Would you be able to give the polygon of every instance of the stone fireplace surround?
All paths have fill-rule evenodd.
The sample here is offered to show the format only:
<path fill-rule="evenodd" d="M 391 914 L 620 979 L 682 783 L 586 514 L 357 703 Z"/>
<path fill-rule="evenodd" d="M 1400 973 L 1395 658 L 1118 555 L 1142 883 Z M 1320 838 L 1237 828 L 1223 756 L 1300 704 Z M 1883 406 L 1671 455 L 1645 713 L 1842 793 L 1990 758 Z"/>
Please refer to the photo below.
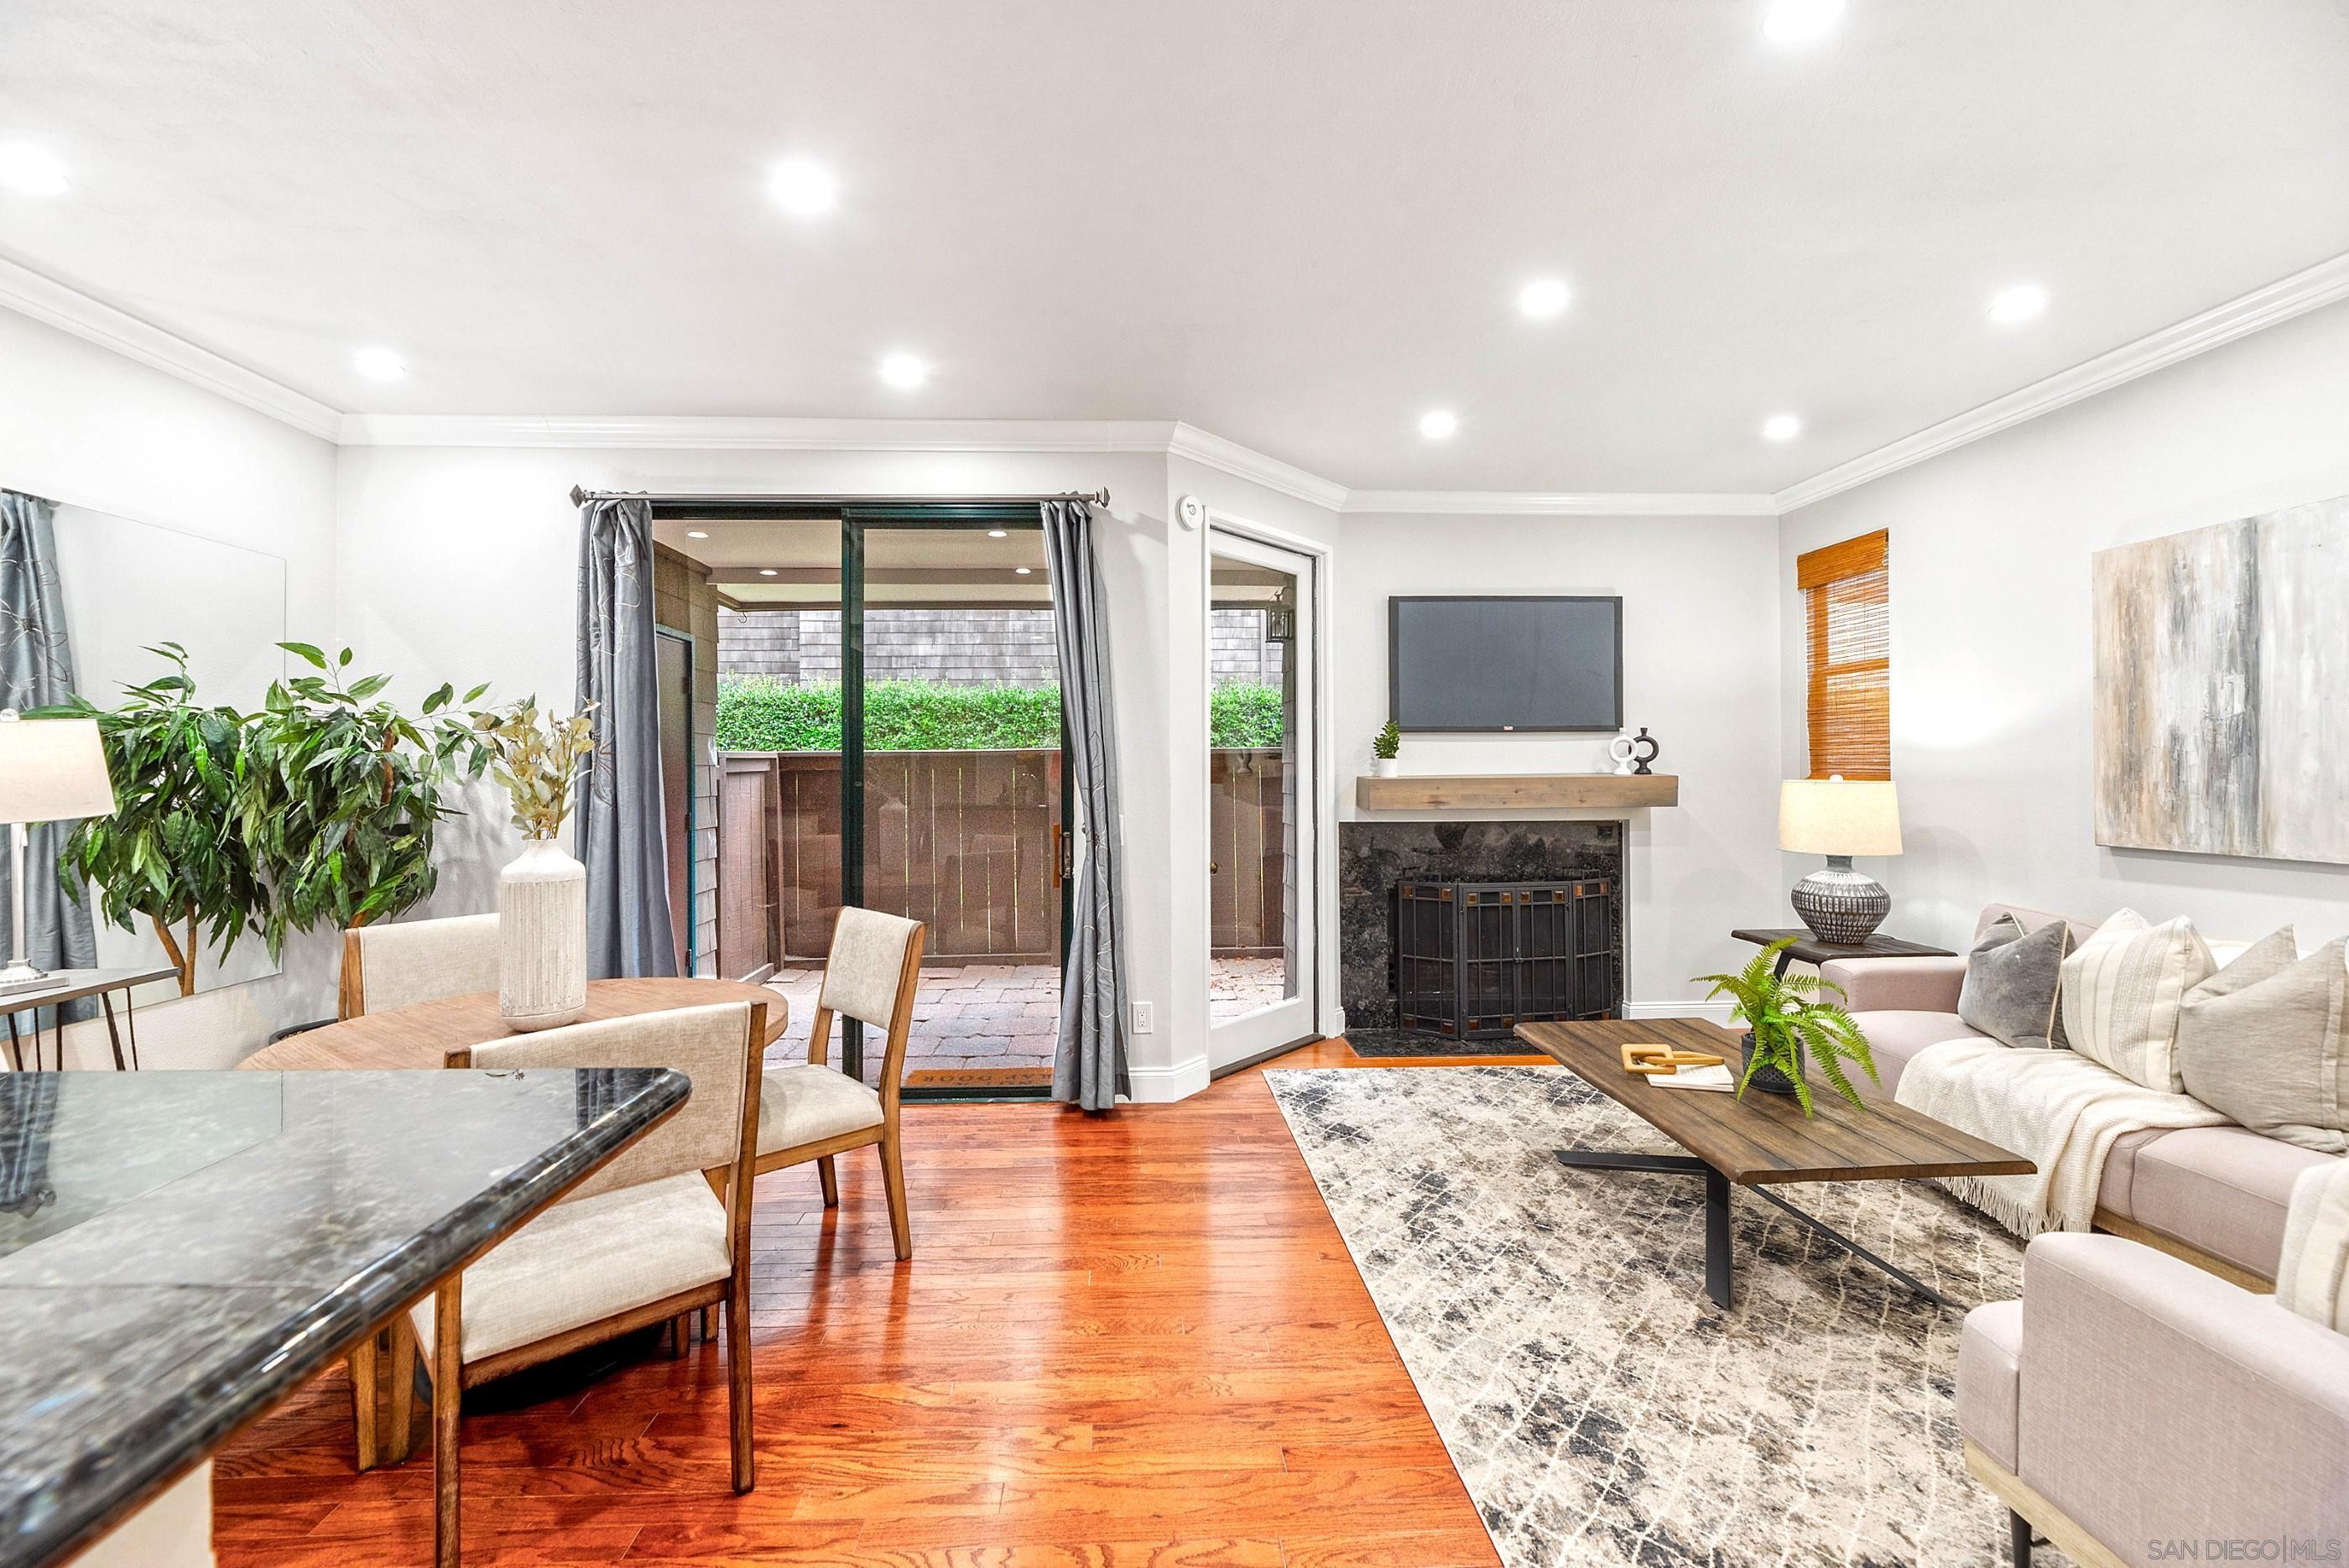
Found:
<path fill-rule="evenodd" d="M 1619 820 L 1527 821 L 1374 820 L 1342 821 L 1339 826 L 1340 997 L 1348 1030 L 1393 1030 L 1398 1013 L 1392 960 L 1395 887 L 1404 879 L 1541 881 L 1608 877 L 1616 942 L 1614 992 L 1619 1008 L 1623 984 L 1626 901 L 1624 895 L 1626 823 Z"/>

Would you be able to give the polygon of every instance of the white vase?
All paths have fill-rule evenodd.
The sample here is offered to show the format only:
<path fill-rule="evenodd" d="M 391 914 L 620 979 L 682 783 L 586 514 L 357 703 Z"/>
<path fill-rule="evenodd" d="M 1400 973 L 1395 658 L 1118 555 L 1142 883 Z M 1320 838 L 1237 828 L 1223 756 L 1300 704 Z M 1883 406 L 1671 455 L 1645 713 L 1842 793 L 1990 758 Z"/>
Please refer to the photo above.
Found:
<path fill-rule="evenodd" d="M 586 1005 L 585 869 L 554 840 L 531 840 L 521 855 L 502 871 L 499 883 L 500 1011 L 503 1022 L 517 1031 L 531 1031 L 567 1024 L 583 1015 Z"/>
<path fill-rule="evenodd" d="M 1392 758 L 1374 758 L 1372 763 L 1373 777 L 1389 778 L 1399 776 L 1399 759 Z"/>

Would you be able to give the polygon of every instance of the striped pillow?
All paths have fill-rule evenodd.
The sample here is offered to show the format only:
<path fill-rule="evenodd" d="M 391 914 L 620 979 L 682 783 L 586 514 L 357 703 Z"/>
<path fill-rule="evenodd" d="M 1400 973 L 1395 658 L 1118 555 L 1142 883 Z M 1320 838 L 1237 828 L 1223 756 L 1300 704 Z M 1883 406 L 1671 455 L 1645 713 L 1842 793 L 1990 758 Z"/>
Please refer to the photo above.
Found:
<path fill-rule="evenodd" d="M 2213 955 L 2189 919 L 2182 917 L 2154 927 L 2133 910 L 2124 909 L 2112 916 L 2063 963 L 2062 998 L 2066 1035 L 2073 1049 L 2146 1087 L 2180 1094 L 2185 1088 L 2177 1058 L 2176 1040 L 2180 1007 L 2185 992 L 2215 971 Z"/>
<path fill-rule="evenodd" d="M 2292 1189 L 2277 1282 L 2278 1304 L 2343 1333 L 2349 1334 L 2349 1158 L 2315 1166 L 2301 1173 Z"/>

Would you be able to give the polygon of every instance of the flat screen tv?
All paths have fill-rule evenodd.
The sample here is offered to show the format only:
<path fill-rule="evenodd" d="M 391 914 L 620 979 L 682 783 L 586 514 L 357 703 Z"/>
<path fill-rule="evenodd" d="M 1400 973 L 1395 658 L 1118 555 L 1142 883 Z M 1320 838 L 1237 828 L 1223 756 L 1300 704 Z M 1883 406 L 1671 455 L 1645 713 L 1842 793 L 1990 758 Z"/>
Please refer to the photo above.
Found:
<path fill-rule="evenodd" d="M 1603 596 L 1446 596 L 1390 597 L 1390 715 L 1404 732 L 1612 732 L 1621 730 L 1621 598 Z"/>

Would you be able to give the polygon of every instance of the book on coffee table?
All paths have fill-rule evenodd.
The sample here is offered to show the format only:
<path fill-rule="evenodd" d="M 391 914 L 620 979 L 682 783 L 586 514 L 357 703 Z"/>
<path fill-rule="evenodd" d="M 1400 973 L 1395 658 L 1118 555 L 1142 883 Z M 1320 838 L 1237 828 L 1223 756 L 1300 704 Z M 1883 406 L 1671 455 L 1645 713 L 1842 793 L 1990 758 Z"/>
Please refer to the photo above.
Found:
<path fill-rule="evenodd" d="M 1651 1075 L 1648 1082 L 1661 1087 L 1734 1092 L 1735 1081 L 1726 1064 L 1705 1067 L 1684 1068 L 1673 1074 Z"/>

